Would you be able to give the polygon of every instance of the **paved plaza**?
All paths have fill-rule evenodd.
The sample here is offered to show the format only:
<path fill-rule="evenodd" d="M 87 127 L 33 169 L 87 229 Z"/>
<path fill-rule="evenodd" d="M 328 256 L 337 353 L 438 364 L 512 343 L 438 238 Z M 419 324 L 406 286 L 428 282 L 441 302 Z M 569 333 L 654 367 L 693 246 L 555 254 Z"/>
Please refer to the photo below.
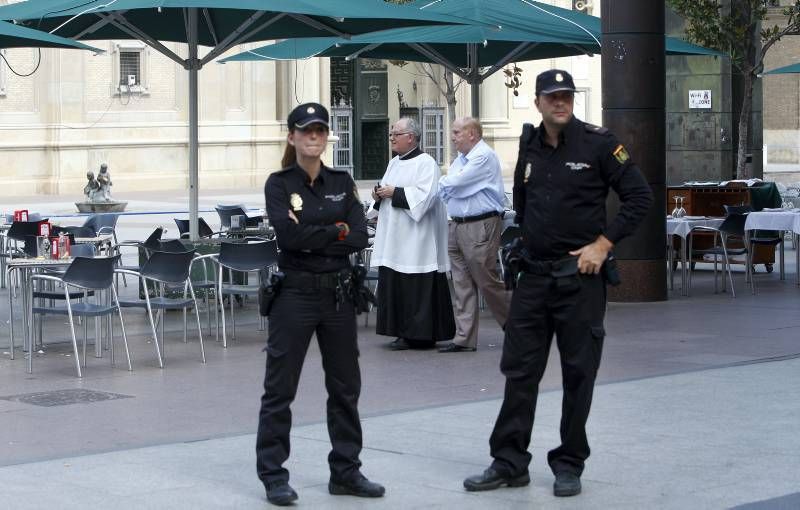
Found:
<path fill-rule="evenodd" d="M 787 277 L 757 272 L 759 295 L 751 295 L 741 272 L 734 274 L 738 298 L 714 293 L 711 271 L 700 271 L 694 279 L 691 297 L 682 297 L 677 287 L 666 303 L 610 304 L 607 319 L 607 335 L 588 431 L 592 452 L 583 477 L 583 495 L 566 499 L 553 498 L 545 452 L 557 444 L 561 400 L 560 375 L 555 349 L 542 383 L 533 438 L 532 482 L 530 487 L 469 494 L 460 486 L 464 477 L 480 472 L 489 464 L 488 438 L 502 398 L 503 379 L 498 370 L 503 334 L 488 312 L 483 313 L 477 353 L 440 354 L 433 350 L 388 351 L 388 339 L 374 334 L 374 316 L 358 318 L 363 382 L 361 405 L 364 432 L 363 473 L 387 486 L 387 497 L 377 501 L 327 495 L 327 453 L 329 449 L 325 419 L 325 395 L 318 349 L 312 344 L 293 411 L 292 455 L 287 465 L 302 508 L 364 508 L 747 509 L 800 509 L 800 472 L 797 468 L 800 372 L 800 289 L 795 284 L 794 251 L 787 251 Z M 90 355 L 82 381 L 76 377 L 63 319 L 49 319 L 45 328 L 46 346 L 35 356 L 33 374 L 27 374 L 23 353 L 17 347 L 16 360 L 9 359 L 7 329 L 0 332 L 0 477 L 4 482 L 4 509 L 140 508 L 266 508 L 265 492 L 255 474 L 254 442 L 264 365 L 264 332 L 258 330 L 257 309 L 252 302 L 237 310 L 236 336 L 225 350 L 205 328 L 207 364 L 201 364 L 196 329 L 189 328 L 188 344 L 182 342 L 180 313 L 167 315 L 166 368 L 158 368 L 143 312 L 124 310 L 135 371 Z M 160 223 L 170 229 L 164 237 L 175 237 L 174 217 L 186 217 L 188 199 L 180 194 L 119 194 L 114 197 L 129 201 L 130 214 L 120 217 L 118 238 L 141 239 Z M 18 203 L 3 205 L 8 211 L 21 206 L 42 212 L 66 224 L 80 224 L 68 197 L 20 197 Z M 200 207 L 212 227 L 219 225 L 213 204 L 242 202 L 254 208 L 264 206 L 260 187 L 239 193 L 202 191 Z M 0 292 L 0 317 L 8 317 L 7 289 Z M 136 293 L 133 284 L 121 292 Z"/>

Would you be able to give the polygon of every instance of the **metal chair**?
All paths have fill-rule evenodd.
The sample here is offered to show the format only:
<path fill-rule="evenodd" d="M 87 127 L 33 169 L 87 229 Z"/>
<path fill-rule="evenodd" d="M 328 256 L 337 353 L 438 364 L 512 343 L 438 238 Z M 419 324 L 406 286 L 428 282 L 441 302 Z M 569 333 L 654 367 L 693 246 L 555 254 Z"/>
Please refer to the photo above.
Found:
<path fill-rule="evenodd" d="M 222 233 L 221 231 L 214 232 L 204 218 L 198 218 L 198 234 L 200 238 L 211 238 Z M 189 238 L 190 220 L 186 219 L 181 219 L 173 218 L 178 228 L 181 239 Z"/>
<path fill-rule="evenodd" d="M 116 312 L 119 317 L 122 336 L 129 372 L 132 368 L 123 319 L 120 310 L 116 289 L 113 283 L 114 268 L 118 263 L 119 256 L 95 258 L 76 257 L 62 276 L 58 277 L 53 275 L 37 274 L 31 276 L 32 286 L 37 282 L 51 282 L 64 287 L 64 298 L 65 306 L 32 306 L 32 313 L 35 321 L 37 316 L 48 315 L 67 315 L 69 319 L 73 350 L 78 378 L 82 376 L 81 365 L 74 325 L 74 317 L 95 318 L 109 316 L 109 322 L 111 362 L 114 366 L 114 349 L 113 328 L 110 317 Z M 71 303 L 69 286 L 86 291 L 96 291 L 96 303 Z M 88 322 L 84 319 L 83 365 L 86 366 L 86 350 Z M 32 372 L 32 352 L 35 341 L 31 337 L 28 372 Z M 109 292 L 113 300 L 105 299 L 101 291 Z M 100 339 L 96 337 L 95 341 L 97 346 Z"/>
<path fill-rule="evenodd" d="M 161 238 L 166 229 L 160 226 L 155 228 L 153 232 L 149 235 L 147 239 L 143 241 L 130 240 L 114 243 L 110 248 L 110 253 L 120 255 L 120 264 L 119 268 L 134 271 L 139 271 L 139 265 L 123 265 L 121 257 L 122 253 L 120 248 L 127 247 L 133 247 L 137 249 L 137 255 L 140 248 L 145 250 L 146 253 L 151 250 L 159 247 Z M 127 282 L 125 273 L 121 273 L 123 278 L 123 283 L 127 288 Z"/>
<path fill-rule="evenodd" d="M 365 284 L 371 287 L 371 292 L 376 293 L 379 277 L 379 272 L 377 268 L 371 268 L 371 259 L 374 247 L 370 246 L 365 248 L 360 252 L 356 253 L 351 259 L 352 264 L 363 264 L 366 270 Z M 369 313 L 365 313 L 365 327 L 368 326 Z M 372 312 L 373 306 L 371 303 L 369 312 Z"/>
<path fill-rule="evenodd" d="M 231 217 L 234 216 L 241 215 L 247 217 L 246 226 L 257 226 L 261 219 L 260 217 L 248 217 L 246 207 L 242 205 L 224 205 L 218 204 L 215 209 L 219 216 L 222 230 L 230 229 L 231 223 Z"/>
<path fill-rule="evenodd" d="M 83 226 L 91 228 L 95 231 L 96 236 L 107 234 L 111 234 L 113 237 L 114 243 L 117 243 L 116 226 L 119 218 L 119 214 L 113 213 L 98 213 L 88 217 Z"/>
<path fill-rule="evenodd" d="M 238 285 L 234 283 L 233 276 L 234 272 L 250 273 L 269 269 L 277 263 L 277 242 L 273 240 L 248 243 L 223 242 L 220 246 L 220 252 L 216 259 L 219 267 L 217 292 L 222 321 L 223 347 L 227 347 L 225 308 L 223 302 L 224 295 L 230 295 L 231 316 L 233 327 L 233 338 L 235 338 L 234 295 L 258 295 L 259 285 Z M 229 283 L 223 283 L 223 272 L 227 268 L 229 276 Z"/>
<path fill-rule="evenodd" d="M 22 252 L 17 249 L 17 253 L 24 254 L 31 256 L 36 256 L 36 238 L 39 232 L 39 224 L 48 220 L 43 218 L 43 220 L 22 222 L 18 221 L 13 222 L 7 233 L 7 238 L 15 241 L 15 250 L 16 248 L 16 243 L 20 242 L 24 243 Z"/>
<path fill-rule="evenodd" d="M 779 257 L 779 271 L 781 280 L 785 280 L 785 254 L 784 249 L 785 245 L 783 236 L 776 232 L 770 231 L 760 231 L 756 230 L 753 235 L 747 235 L 746 238 L 751 256 L 751 262 L 747 269 L 748 280 L 750 281 L 752 294 L 755 294 L 755 285 L 753 279 L 754 272 L 753 255 L 756 246 L 771 246 L 774 250 L 776 246 L 780 246 Z M 723 205 L 727 215 L 731 213 L 748 214 L 753 211 L 751 205 L 739 206 L 733 206 Z M 767 272 L 772 272 L 772 264 L 765 264 L 767 267 Z"/>
<path fill-rule="evenodd" d="M 732 243 L 743 244 L 745 236 L 744 227 L 746 220 L 746 214 L 736 213 L 729 213 L 719 228 L 703 226 L 694 227 L 688 234 L 688 246 L 689 260 L 694 255 L 712 255 L 714 259 L 714 277 L 715 293 L 718 293 L 717 278 L 717 265 L 719 257 L 722 257 L 723 273 L 722 291 L 726 291 L 724 273 L 727 268 L 731 289 L 732 298 L 736 296 L 732 276 L 730 257 L 736 255 L 745 255 L 746 272 L 749 271 L 751 254 L 746 245 L 739 247 Z M 714 243 L 711 248 L 705 249 L 693 250 L 693 235 L 697 232 L 712 232 L 714 236 Z M 687 297 L 691 288 L 692 274 L 690 269 L 686 293 Z M 752 285 L 752 277 L 750 280 Z"/>
<path fill-rule="evenodd" d="M 200 321 L 195 292 L 190 277 L 191 265 L 194 255 L 194 250 L 179 252 L 153 251 L 148 260 L 144 263 L 139 271 L 134 271 L 122 269 L 116 271 L 138 277 L 144 286 L 144 299 L 132 300 L 120 300 L 120 306 L 125 308 L 132 307 L 145 308 L 148 314 L 155 345 L 159 366 L 163 368 L 164 336 L 165 314 L 167 310 L 183 310 L 184 322 L 184 342 L 187 342 L 187 308 L 194 308 L 196 316 L 202 363 L 206 362 Z M 183 297 L 165 297 L 165 290 L 169 287 L 183 286 Z M 153 308 L 159 311 L 161 328 L 160 345 L 153 314 Z M 158 290 L 156 297 L 151 297 L 148 282 L 152 282 L 153 286 Z"/>

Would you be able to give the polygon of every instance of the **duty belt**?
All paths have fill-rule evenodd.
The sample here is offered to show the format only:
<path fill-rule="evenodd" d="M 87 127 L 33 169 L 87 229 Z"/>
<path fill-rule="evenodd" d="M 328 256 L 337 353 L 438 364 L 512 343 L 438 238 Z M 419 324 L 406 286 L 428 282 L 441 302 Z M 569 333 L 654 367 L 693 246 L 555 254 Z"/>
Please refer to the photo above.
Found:
<path fill-rule="evenodd" d="M 545 276 L 553 275 L 559 273 L 562 269 L 566 269 L 568 265 L 575 264 L 577 257 L 569 256 L 564 258 L 556 260 L 535 260 L 524 258 L 520 260 L 520 271 L 534 275 Z"/>
<path fill-rule="evenodd" d="M 336 289 L 339 283 L 338 272 L 318 273 L 314 273 L 302 271 L 285 271 L 285 277 L 283 284 L 283 288 L 295 288 L 311 290 L 332 289 Z"/>
<path fill-rule="evenodd" d="M 459 223 L 466 223 L 478 221 L 486 219 L 497 216 L 501 216 L 501 212 L 497 211 L 492 211 L 474 216 L 462 217 L 451 217 L 452 221 Z"/>

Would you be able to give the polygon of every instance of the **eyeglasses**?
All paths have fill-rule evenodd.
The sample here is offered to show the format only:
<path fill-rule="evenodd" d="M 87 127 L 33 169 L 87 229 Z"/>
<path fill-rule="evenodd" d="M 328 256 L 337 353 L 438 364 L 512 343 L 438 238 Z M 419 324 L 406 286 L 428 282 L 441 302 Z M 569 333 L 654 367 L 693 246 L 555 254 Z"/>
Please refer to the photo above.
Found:
<path fill-rule="evenodd" d="M 398 136 L 407 134 L 411 134 L 413 132 L 408 131 L 402 132 L 394 132 L 390 131 L 388 135 L 389 135 L 389 138 L 397 137 Z"/>

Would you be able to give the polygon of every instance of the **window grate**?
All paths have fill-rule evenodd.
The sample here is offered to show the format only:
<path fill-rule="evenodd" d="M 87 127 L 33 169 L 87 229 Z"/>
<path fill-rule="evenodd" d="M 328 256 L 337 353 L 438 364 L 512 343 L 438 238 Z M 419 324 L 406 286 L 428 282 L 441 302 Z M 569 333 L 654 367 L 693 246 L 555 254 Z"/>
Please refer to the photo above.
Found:
<path fill-rule="evenodd" d="M 125 86 L 130 85 L 128 77 L 130 76 L 134 76 L 134 81 L 133 85 L 141 85 L 141 51 L 120 51 L 119 57 L 120 69 L 120 85 Z"/>
<path fill-rule="evenodd" d="M 333 168 L 342 169 L 347 171 L 352 175 L 353 171 L 352 154 L 353 149 L 352 138 L 352 108 L 346 107 L 337 107 L 332 109 L 332 130 L 339 138 L 333 149 Z"/>
<path fill-rule="evenodd" d="M 445 112 L 444 108 L 438 107 L 426 107 L 422 109 L 422 122 L 423 138 L 422 143 L 424 151 L 436 160 L 437 164 L 442 165 L 445 159 L 444 155 L 445 143 L 444 120 Z"/>

